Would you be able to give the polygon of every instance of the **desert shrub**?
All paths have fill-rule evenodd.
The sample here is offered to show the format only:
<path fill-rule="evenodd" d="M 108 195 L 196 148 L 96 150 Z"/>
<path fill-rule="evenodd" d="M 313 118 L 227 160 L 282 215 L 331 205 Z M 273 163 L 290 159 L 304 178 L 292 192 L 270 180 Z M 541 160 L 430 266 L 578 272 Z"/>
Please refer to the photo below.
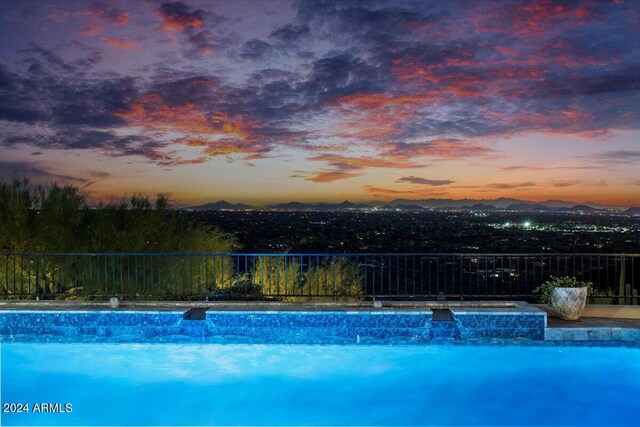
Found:
<path fill-rule="evenodd" d="M 13 252 L 21 252 L 28 249 L 28 242 L 31 236 L 31 225 L 33 221 L 33 215 L 32 208 L 35 202 L 35 198 L 34 189 L 27 179 L 15 179 L 10 182 L 5 182 L 0 180 L 0 251 Z"/>
<path fill-rule="evenodd" d="M 261 256 L 256 258 L 255 263 L 251 270 L 251 280 L 254 285 L 259 287 L 265 296 L 286 295 L 299 293 L 301 289 L 301 284 L 302 274 L 300 262 L 295 258 L 280 256 Z"/>
<path fill-rule="evenodd" d="M 309 267 L 306 272 L 299 291 L 300 296 L 289 298 L 289 300 L 296 301 L 357 301 L 361 300 L 363 293 L 363 275 L 357 262 L 337 257 L 332 257 Z"/>
<path fill-rule="evenodd" d="M 616 292 L 610 288 L 602 290 L 593 290 L 592 294 L 597 294 L 601 296 L 595 297 L 592 295 L 591 302 L 593 304 L 616 304 L 617 300 L 616 296 Z"/>
<path fill-rule="evenodd" d="M 167 194 L 159 194 L 153 202 L 145 195 L 137 194 L 126 200 L 106 203 L 93 208 L 86 204 L 86 196 L 75 186 L 35 186 L 27 180 L 15 179 L 9 182 L 0 181 L 0 280 L 0 298 L 15 298 L 19 291 L 25 294 L 58 294 L 75 298 L 85 295 L 125 294 L 143 297 L 168 298 L 175 295 L 196 294 L 203 291 L 227 288 L 235 283 L 235 270 L 229 257 L 179 257 L 173 253 L 227 253 L 238 249 L 237 241 L 232 235 L 202 224 L 188 221 L 171 209 Z M 44 252 L 67 253 L 72 252 L 87 253 L 81 256 L 37 256 Z M 164 255 L 121 256 L 117 253 L 161 253 Z M 90 256 L 97 252 L 116 253 L 112 256 Z M 31 252 L 35 255 L 8 256 L 16 252 Z"/>
<path fill-rule="evenodd" d="M 249 282 L 243 282 L 241 281 L 236 284 L 224 289 L 221 291 L 222 299 L 239 301 L 238 300 L 254 301 L 265 300 L 275 300 L 273 298 L 266 296 L 262 293 L 262 288 Z"/>

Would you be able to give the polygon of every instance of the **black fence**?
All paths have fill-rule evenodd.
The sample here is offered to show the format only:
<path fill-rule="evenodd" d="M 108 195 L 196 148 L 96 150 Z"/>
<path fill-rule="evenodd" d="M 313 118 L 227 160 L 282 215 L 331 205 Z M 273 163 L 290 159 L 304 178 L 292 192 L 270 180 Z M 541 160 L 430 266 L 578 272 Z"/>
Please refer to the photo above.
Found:
<path fill-rule="evenodd" d="M 591 303 L 616 304 L 638 304 L 640 287 L 640 254 L 448 254 L 444 253 L 402 254 L 233 254 L 177 253 L 0 253 L 0 299 L 68 299 L 91 300 L 117 296 L 125 299 L 156 300 L 197 300 L 228 299 L 304 301 L 309 300 L 359 300 L 373 297 L 429 299 L 509 299 L 534 300 L 534 289 L 552 276 L 568 276 L 592 282 L 595 291 Z"/>

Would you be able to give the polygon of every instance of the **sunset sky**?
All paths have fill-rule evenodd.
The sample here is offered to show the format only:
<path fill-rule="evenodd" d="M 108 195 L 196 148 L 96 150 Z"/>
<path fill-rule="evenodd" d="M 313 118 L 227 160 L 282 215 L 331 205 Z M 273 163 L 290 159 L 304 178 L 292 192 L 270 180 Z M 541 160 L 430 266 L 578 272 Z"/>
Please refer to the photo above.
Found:
<path fill-rule="evenodd" d="M 137 192 L 169 192 L 177 204 L 199 204 L 222 199 L 259 205 L 290 201 L 355 201 L 433 198 L 517 198 L 535 201 L 558 199 L 623 206 L 640 205 L 640 1 L 370 1 L 193 1 L 165 3 L 152 1 L 6 1 L 0 1 L 0 176 L 28 176 L 34 181 L 78 184 L 94 201 Z"/>

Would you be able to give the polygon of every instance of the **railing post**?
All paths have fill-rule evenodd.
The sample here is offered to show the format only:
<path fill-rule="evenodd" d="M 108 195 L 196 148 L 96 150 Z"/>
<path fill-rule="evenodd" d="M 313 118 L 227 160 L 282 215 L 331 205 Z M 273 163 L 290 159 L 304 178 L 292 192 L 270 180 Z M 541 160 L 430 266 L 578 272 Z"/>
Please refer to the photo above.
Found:
<path fill-rule="evenodd" d="M 36 273 L 35 288 L 36 294 L 37 294 L 40 284 L 40 277 L 39 273 L 40 269 L 39 260 L 39 256 L 40 255 L 36 254 L 35 261 L 35 275 Z"/>
<path fill-rule="evenodd" d="M 636 286 L 638 285 L 636 281 L 637 277 L 636 271 L 635 268 L 635 256 L 632 256 L 631 259 L 631 292 L 633 296 L 633 298 L 631 303 L 634 305 L 638 305 L 638 289 Z"/>
<path fill-rule="evenodd" d="M 619 296 L 624 298 L 619 299 L 622 305 L 625 305 L 629 303 L 627 300 L 626 271 L 626 263 L 625 256 L 621 254 L 620 261 L 620 265 L 619 288 Z"/>

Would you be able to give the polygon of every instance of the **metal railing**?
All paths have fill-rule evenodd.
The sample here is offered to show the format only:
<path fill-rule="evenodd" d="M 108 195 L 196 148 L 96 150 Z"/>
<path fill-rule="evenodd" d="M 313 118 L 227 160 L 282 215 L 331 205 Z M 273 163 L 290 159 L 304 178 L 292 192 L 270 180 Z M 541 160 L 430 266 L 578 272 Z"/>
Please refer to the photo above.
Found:
<path fill-rule="evenodd" d="M 595 291 L 590 302 L 617 304 L 638 304 L 640 287 L 640 254 L 463 254 L 457 253 L 355 254 L 224 254 L 202 253 L 0 253 L 0 299 L 102 299 L 112 296 L 130 299 L 171 300 L 235 299 L 310 300 L 356 300 L 373 297 L 434 299 L 441 296 L 450 299 L 514 299 L 533 300 L 533 290 L 552 276 L 570 276 L 593 282 Z"/>

